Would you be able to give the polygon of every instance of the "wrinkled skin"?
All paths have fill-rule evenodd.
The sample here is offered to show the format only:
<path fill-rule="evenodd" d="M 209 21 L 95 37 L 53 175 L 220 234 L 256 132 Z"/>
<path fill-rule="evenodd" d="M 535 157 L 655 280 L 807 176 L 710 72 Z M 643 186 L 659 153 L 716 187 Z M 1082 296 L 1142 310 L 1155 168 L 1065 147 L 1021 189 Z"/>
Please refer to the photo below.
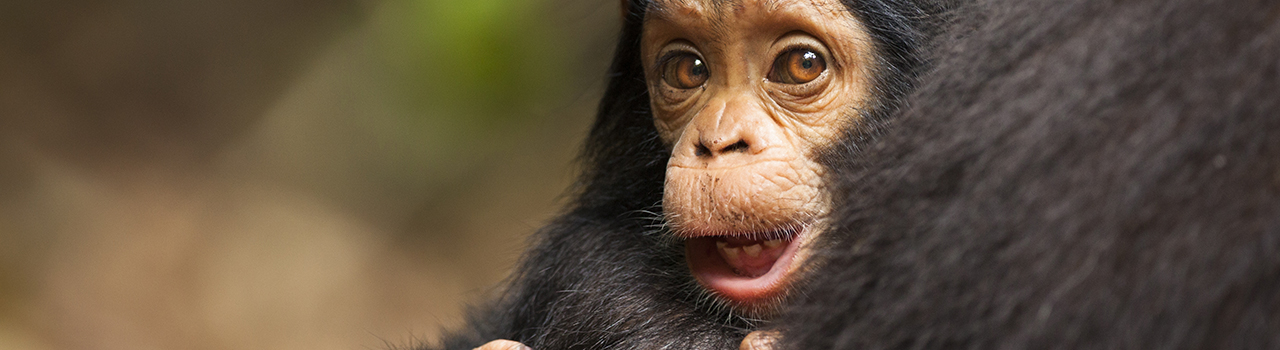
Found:
<path fill-rule="evenodd" d="M 869 101 L 871 48 L 867 32 L 843 5 L 835 1 L 668 1 L 651 3 L 641 47 L 655 125 L 663 141 L 672 148 L 666 174 L 663 207 L 667 221 L 677 236 L 684 238 L 749 235 L 782 231 L 796 231 L 795 249 L 776 248 L 776 255 L 798 255 L 732 264 L 735 272 L 761 281 L 716 282 L 746 279 L 729 276 L 718 279 L 695 259 L 700 252 L 690 242 L 689 260 L 700 283 L 743 313 L 765 317 L 783 301 L 807 254 L 805 244 L 820 232 L 814 224 L 830 209 L 824 182 L 825 168 L 812 157 L 816 150 L 834 142 L 842 131 L 857 124 L 856 111 Z M 680 70 L 679 56 L 699 60 L 704 66 L 692 73 Z M 809 55 L 816 60 L 803 63 L 803 55 Z M 694 84 L 683 87 L 681 77 Z"/>
<path fill-rule="evenodd" d="M 826 211 L 827 202 L 823 196 L 822 166 L 809 156 L 817 148 L 830 144 L 842 130 L 855 122 L 851 113 L 868 99 L 868 39 L 866 33 L 840 4 L 833 1 L 817 4 L 804 1 L 779 2 L 772 9 L 751 1 L 734 7 L 711 1 L 657 2 L 646 22 L 642 50 L 656 126 L 664 142 L 674 146 L 667 168 L 664 208 L 669 221 L 684 237 L 727 232 L 756 231 L 814 218 Z M 827 70 L 809 82 L 798 84 L 771 81 L 768 77 L 778 56 L 795 47 L 811 48 L 826 59 Z M 704 59 L 710 73 L 704 84 L 682 90 L 665 83 L 659 60 L 674 52 L 688 52 Z M 730 148 L 741 141 L 746 147 Z"/>

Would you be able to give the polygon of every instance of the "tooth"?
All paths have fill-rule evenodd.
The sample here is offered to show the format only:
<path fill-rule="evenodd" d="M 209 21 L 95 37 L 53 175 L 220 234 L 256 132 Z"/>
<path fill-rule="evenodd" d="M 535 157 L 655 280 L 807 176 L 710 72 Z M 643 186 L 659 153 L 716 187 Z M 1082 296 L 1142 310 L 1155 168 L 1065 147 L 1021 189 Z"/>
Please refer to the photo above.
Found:
<path fill-rule="evenodd" d="M 737 261 L 739 256 L 740 248 L 728 248 L 720 250 L 722 254 L 726 259 L 728 261 L 732 262 Z"/>
<path fill-rule="evenodd" d="M 742 248 L 747 255 L 753 258 L 758 257 L 763 248 L 762 248 L 760 244 L 755 244 Z"/>
<path fill-rule="evenodd" d="M 716 247 L 721 250 L 722 250 L 726 249 L 727 245 L 727 242 L 723 241 L 717 241 L 716 243 Z"/>
<path fill-rule="evenodd" d="M 780 239 L 776 239 L 774 240 L 770 240 L 766 241 L 763 243 L 765 247 L 772 249 L 772 248 L 776 248 L 782 245 L 782 241 Z"/>

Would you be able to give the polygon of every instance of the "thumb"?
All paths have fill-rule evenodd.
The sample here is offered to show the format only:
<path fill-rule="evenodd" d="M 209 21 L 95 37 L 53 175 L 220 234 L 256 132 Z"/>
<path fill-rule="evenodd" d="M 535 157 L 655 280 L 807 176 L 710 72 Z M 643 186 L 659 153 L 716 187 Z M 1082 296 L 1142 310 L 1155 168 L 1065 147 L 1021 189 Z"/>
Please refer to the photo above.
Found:
<path fill-rule="evenodd" d="M 775 344 L 781 335 L 775 331 L 756 331 L 748 334 L 743 340 L 740 345 L 739 350 L 769 350 L 773 349 Z"/>
<path fill-rule="evenodd" d="M 472 350 L 532 350 L 531 348 L 521 343 L 509 340 L 494 340 Z"/>

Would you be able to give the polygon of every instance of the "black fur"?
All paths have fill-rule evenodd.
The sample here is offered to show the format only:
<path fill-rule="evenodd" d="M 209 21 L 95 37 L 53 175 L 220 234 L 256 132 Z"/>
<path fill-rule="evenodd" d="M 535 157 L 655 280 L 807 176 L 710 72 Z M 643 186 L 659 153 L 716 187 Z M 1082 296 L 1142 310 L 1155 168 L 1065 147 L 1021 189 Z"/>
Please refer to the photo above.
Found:
<path fill-rule="evenodd" d="M 1273 0 L 991 0 L 963 9 L 955 43 L 939 51 L 937 69 L 909 100 L 907 110 L 864 157 L 841 168 L 843 205 L 837 246 L 824 254 L 831 262 L 819 270 L 807 297 L 781 320 L 790 349 L 1083 349 L 1247 349 L 1280 348 L 1280 3 Z"/>
<path fill-rule="evenodd" d="M 466 327 L 443 338 L 440 349 L 470 349 L 494 339 L 513 339 L 540 350 L 567 349 L 735 349 L 744 335 L 758 325 L 732 314 L 701 292 L 686 268 L 682 248 L 662 228 L 660 207 L 665 166 L 670 153 L 659 141 L 649 109 L 649 100 L 641 66 L 639 44 L 645 1 L 631 1 L 609 76 L 610 81 L 582 155 L 585 170 L 577 186 L 575 201 L 567 212 L 535 235 L 533 244 L 501 298 L 473 311 Z M 908 1 L 872 0 L 848 2 L 851 11 L 866 22 L 879 49 L 877 104 L 859 113 L 874 123 L 883 123 L 884 117 L 911 88 L 913 78 L 921 69 L 920 49 L 935 32 L 945 6 L 939 1 Z M 824 158 L 833 163 L 842 158 L 828 156 Z M 867 140 L 852 132 L 850 139 Z"/>

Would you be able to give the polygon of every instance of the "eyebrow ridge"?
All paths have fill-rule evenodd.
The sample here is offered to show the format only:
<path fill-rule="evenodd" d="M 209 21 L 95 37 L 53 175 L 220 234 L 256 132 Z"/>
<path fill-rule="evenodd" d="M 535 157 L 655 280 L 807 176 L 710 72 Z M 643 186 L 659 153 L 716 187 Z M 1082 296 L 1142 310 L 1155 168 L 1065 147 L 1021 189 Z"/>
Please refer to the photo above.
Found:
<path fill-rule="evenodd" d="M 709 13 L 704 18 L 709 28 L 707 32 L 709 39 L 714 42 L 721 42 L 723 39 L 728 28 L 728 24 L 725 13 L 725 7 L 740 6 L 741 2 L 738 0 L 710 0 L 710 5 Z M 679 7 L 673 5 L 673 3 L 689 7 L 688 0 L 658 0 L 650 1 L 646 6 L 646 21 L 651 18 L 668 22 L 677 22 Z"/>

